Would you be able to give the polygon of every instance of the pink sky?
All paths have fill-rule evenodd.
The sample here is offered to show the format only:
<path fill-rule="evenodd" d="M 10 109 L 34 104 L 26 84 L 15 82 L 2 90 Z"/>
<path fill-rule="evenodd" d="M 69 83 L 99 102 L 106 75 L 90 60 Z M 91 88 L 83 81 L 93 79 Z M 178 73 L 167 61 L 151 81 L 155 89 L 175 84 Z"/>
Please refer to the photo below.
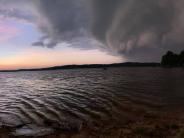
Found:
<path fill-rule="evenodd" d="M 13 55 L 5 58 L 1 58 L 0 61 L 0 69 L 11 69 L 30 68 L 36 68 L 54 66 L 60 65 L 77 64 L 102 64 L 100 63 L 106 64 L 118 62 L 122 62 L 123 61 L 122 57 L 108 55 L 105 53 L 98 50 L 88 50 L 84 51 L 78 50 L 59 51 L 51 50 L 32 49 L 30 48 L 16 55 Z"/>
<path fill-rule="evenodd" d="M 0 42 L 4 42 L 10 40 L 10 39 L 15 37 L 21 33 L 21 30 L 17 29 L 15 26 L 11 26 L 4 23 L 0 22 L 0 34 L 1 38 L 0 36 Z"/>

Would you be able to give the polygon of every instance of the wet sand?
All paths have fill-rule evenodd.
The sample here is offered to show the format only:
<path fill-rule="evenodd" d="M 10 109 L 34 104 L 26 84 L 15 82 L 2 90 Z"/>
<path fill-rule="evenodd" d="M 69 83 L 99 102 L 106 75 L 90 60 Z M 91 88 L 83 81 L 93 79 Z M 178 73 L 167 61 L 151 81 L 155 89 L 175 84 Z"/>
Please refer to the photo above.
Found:
<path fill-rule="evenodd" d="M 179 110 L 174 111 L 176 112 L 172 112 L 158 113 L 151 112 L 149 113 L 143 112 L 134 114 L 138 116 L 127 120 L 122 123 L 121 117 L 120 119 L 120 123 L 115 126 L 107 127 L 105 127 L 109 125 L 98 126 L 94 126 L 94 128 L 93 129 L 87 128 L 83 129 L 81 132 L 74 134 L 67 134 L 50 135 L 46 137 L 49 138 L 184 138 L 184 112 Z"/>
<path fill-rule="evenodd" d="M 182 109 L 171 109 L 163 111 L 161 110 L 154 111 L 150 111 L 143 109 L 139 109 L 133 108 L 131 109 L 127 109 L 127 113 L 131 113 L 126 119 L 123 117 L 119 117 L 119 122 L 93 122 L 93 126 L 92 126 L 88 124 L 82 124 L 82 126 L 80 130 L 63 130 L 59 129 L 52 133 L 52 134 L 40 136 L 36 136 L 33 137 L 43 138 L 184 138 L 184 110 Z M 15 130 L 15 128 L 7 127 L 3 127 L 3 125 L 0 131 L 0 138 L 26 138 L 26 136 L 16 136 L 12 134 Z M 32 137 L 34 136 L 27 136 L 28 137 Z"/>

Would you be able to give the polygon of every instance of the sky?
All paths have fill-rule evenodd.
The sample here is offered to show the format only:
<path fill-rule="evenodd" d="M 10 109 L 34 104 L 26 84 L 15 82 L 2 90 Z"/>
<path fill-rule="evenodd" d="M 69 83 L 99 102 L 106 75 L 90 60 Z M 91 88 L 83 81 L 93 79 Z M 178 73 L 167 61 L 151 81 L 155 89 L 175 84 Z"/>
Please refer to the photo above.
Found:
<path fill-rule="evenodd" d="M 184 8 L 183 10 L 184 0 L 141 0 L 143 1 L 135 0 L 0 0 L 0 69 L 36 68 L 53 66 L 57 65 L 80 64 L 104 64 L 131 61 L 146 62 L 160 62 L 161 57 L 166 51 L 171 50 L 175 52 L 179 52 L 184 49 Z"/>

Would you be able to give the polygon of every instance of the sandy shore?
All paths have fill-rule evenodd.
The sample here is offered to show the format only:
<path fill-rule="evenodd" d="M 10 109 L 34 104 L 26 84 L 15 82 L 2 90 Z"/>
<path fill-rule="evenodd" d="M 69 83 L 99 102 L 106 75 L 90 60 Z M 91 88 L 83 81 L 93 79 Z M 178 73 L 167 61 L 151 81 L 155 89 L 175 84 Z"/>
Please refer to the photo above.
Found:
<path fill-rule="evenodd" d="M 156 112 L 134 111 L 134 117 L 130 116 L 130 118 L 126 120 L 120 117 L 118 122 L 103 122 L 105 123 L 99 125 L 98 122 L 93 124 L 93 126 L 83 125 L 83 128 L 78 132 L 73 132 L 59 131 L 59 130 L 53 134 L 51 134 L 44 136 L 39 136 L 39 138 L 184 138 L 184 110 L 178 109 L 174 110 L 176 111 Z M 0 138 L 25 138 L 22 136 L 13 136 L 9 128 L 2 128 L 0 132 Z"/>
<path fill-rule="evenodd" d="M 138 117 L 137 121 L 133 120 L 127 120 L 124 124 L 118 125 L 114 127 L 114 126 L 108 128 L 104 127 L 96 127 L 96 131 L 95 129 L 85 129 L 80 132 L 76 134 L 66 134 L 50 135 L 45 138 L 184 138 L 184 118 L 183 114 L 184 112 L 178 111 L 175 112 L 162 114 L 145 113 L 141 114 L 142 115 Z"/>

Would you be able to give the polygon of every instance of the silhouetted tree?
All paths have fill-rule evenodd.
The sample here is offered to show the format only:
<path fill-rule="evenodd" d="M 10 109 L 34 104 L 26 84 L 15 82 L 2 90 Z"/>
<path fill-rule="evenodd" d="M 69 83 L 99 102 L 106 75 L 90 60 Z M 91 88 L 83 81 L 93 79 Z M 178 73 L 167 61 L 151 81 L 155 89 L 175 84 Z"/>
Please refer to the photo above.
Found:
<path fill-rule="evenodd" d="M 184 51 L 183 51 L 178 55 L 172 52 L 173 51 L 168 51 L 162 58 L 161 64 L 162 66 L 171 67 L 175 67 L 184 66 Z"/>
<path fill-rule="evenodd" d="M 166 53 L 167 54 L 163 56 L 162 59 L 161 63 L 164 67 L 165 66 L 171 67 L 178 66 L 178 64 L 179 56 L 171 51 L 169 51 Z"/>

